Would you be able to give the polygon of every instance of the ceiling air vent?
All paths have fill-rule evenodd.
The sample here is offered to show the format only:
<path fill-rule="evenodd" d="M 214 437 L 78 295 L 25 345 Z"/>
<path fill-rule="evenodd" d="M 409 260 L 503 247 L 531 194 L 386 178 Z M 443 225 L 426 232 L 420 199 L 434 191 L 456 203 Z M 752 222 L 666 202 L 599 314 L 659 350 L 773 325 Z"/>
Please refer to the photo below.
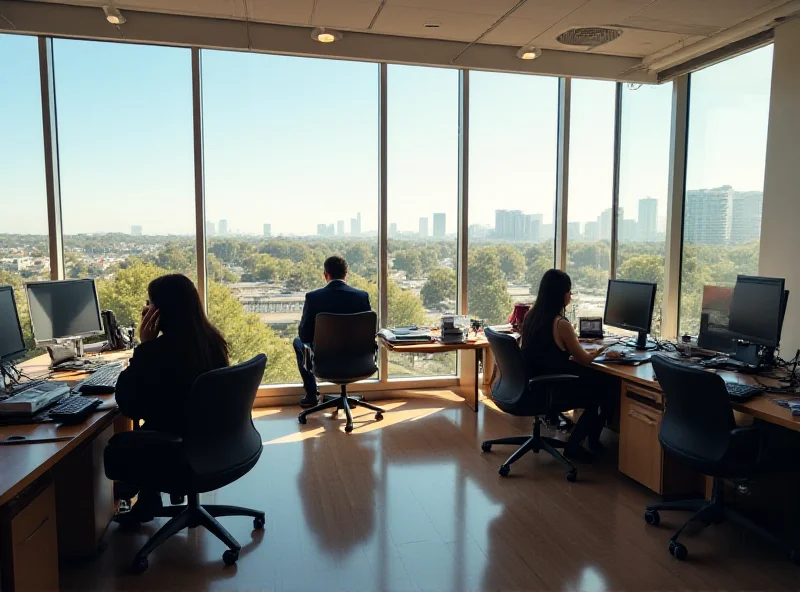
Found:
<path fill-rule="evenodd" d="M 557 42 L 565 45 L 587 47 L 594 48 L 614 40 L 618 38 L 623 32 L 617 29 L 598 27 L 581 27 L 567 30 L 556 37 Z"/>

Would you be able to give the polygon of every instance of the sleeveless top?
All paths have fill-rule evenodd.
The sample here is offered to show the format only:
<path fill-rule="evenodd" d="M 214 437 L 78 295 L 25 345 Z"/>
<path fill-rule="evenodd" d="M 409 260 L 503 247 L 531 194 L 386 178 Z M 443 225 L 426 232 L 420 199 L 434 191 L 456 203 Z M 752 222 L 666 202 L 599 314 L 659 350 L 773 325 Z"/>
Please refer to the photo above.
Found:
<path fill-rule="evenodd" d="M 568 350 L 561 350 L 556 342 L 553 333 L 555 324 L 551 323 L 535 333 L 530 343 L 523 342 L 521 350 L 526 367 L 526 371 L 530 379 L 543 374 L 563 373 L 567 371 L 570 354 Z M 557 319 L 564 319 L 560 315 Z"/>

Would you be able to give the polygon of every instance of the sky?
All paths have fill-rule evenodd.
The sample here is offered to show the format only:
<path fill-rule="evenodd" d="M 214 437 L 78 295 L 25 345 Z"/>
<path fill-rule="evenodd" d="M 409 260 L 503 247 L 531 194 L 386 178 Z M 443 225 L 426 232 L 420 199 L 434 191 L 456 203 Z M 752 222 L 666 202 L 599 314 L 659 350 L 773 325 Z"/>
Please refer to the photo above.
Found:
<path fill-rule="evenodd" d="M 229 231 L 260 235 L 264 223 L 271 224 L 273 234 L 316 234 L 318 223 L 348 222 L 361 212 L 363 232 L 377 229 L 378 161 L 378 68 L 377 64 L 206 50 L 202 52 L 204 146 L 207 220 L 227 219 Z M 142 225 L 145 234 L 192 234 L 194 230 L 191 58 L 188 49 L 56 39 L 54 57 L 64 233 L 129 232 L 132 225 Z M 496 208 L 544 214 L 544 223 L 552 223 L 556 183 L 557 78 L 495 73 L 470 73 L 470 224 L 493 225 Z M 388 219 L 403 231 L 418 231 L 419 218 L 445 212 L 448 233 L 455 233 L 458 183 L 458 74 L 455 70 L 390 65 L 388 71 Z M 772 47 L 768 46 L 692 75 L 687 186 L 691 189 L 729 184 L 739 191 L 763 188 Z M 37 42 L 31 37 L 0 34 L 0 232 L 47 233 Z M 614 82 L 573 81 L 569 197 L 569 220 L 586 223 L 611 206 L 614 115 Z M 626 218 L 635 218 L 638 199 L 649 196 L 659 199 L 659 215 L 665 215 L 671 98 L 671 85 L 631 87 L 623 86 L 621 201 Z"/>

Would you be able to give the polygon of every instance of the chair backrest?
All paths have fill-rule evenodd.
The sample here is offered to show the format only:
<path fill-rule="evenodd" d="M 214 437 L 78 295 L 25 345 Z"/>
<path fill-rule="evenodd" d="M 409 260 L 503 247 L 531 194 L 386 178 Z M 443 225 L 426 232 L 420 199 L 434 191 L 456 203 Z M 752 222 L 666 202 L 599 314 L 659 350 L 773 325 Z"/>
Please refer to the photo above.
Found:
<path fill-rule="evenodd" d="M 731 430 L 736 426 L 731 403 L 722 377 L 711 372 L 689 367 L 662 355 L 656 355 L 651 358 L 656 376 L 665 396 L 665 410 L 660 429 L 659 438 L 666 450 L 679 456 L 685 456 L 694 461 L 713 463 L 722 459 L 729 447 Z"/>
<path fill-rule="evenodd" d="M 375 359 L 377 348 L 376 336 L 377 324 L 377 316 L 374 310 L 351 314 L 320 313 L 316 317 L 313 350 L 313 360 L 312 373 L 319 378 L 334 381 L 353 381 L 366 378 L 374 374 L 377 370 Z"/>
<path fill-rule="evenodd" d="M 185 450 L 190 463 L 198 474 L 205 475 L 226 472 L 250 461 L 262 451 L 262 440 L 252 421 L 252 407 L 267 364 L 267 357 L 262 353 L 252 359 L 237 365 L 218 369 L 202 374 L 196 380 L 186 406 L 188 421 L 184 439 Z"/>
<path fill-rule="evenodd" d="M 499 378 L 492 388 L 492 397 L 495 402 L 508 406 L 517 403 L 527 391 L 527 376 L 523 357 L 518 344 L 514 336 L 497 332 L 487 327 L 484 331 L 493 353 L 499 372 Z"/>

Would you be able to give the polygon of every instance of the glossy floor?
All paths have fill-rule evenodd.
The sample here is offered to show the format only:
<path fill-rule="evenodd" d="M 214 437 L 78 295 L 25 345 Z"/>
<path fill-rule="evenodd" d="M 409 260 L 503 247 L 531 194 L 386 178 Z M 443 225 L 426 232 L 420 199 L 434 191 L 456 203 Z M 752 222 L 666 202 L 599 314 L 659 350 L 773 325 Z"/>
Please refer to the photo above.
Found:
<path fill-rule="evenodd" d="M 509 478 L 498 477 L 497 468 L 511 450 L 479 451 L 482 439 L 529 432 L 529 419 L 509 417 L 484 404 L 476 415 L 454 395 L 428 397 L 387 401 L 385 420 L 376 424 L 371 415 L 358 408 L 354 433 L 343 433 L 343 421 L 322 415 L 310 417 L 305 427 L 296 422 L 297 408 L 258 409 L 256 423 L 264 442 L 264 453 L 255 469 L 235 484 L 202 498 L 207 503 L 229 503 L 263 509 L 268 517 L 265 531 L 255 531 L 247 518 L 222 518 L 222 522 L 244 547 L 237 567 L 224 567 L 221 558 L 224 546 L 201 528 L 179 534 L 151 555 L 149 571 L 136 577 L 125 572 L 134 553 L 164 521 L 146 524 L 139 533 L 123 533 L 112 526 L 107 536 L 108 550 L 91 564 L 61 570 L 62 590 L 206 590 L 331 591 L 434 590 L 438 591 L 511 590 L 797 589 L 800 570 L 731 525 L 721 525 L 684 539 L 692 558 L 683 564 L 669 557 L 666 544 L 674 526 L 686 519 L 686 514 L 663 514 L 660 528 L 645 525 L 643 507 L 657 497 L 619 474 L 615 468 L 615 435 L 607 433 L 607 461 L 581 468 L 578 483 L 567 483 L 562 468 L 546 455 L 530 455 L 515 465 Z"/>

